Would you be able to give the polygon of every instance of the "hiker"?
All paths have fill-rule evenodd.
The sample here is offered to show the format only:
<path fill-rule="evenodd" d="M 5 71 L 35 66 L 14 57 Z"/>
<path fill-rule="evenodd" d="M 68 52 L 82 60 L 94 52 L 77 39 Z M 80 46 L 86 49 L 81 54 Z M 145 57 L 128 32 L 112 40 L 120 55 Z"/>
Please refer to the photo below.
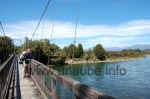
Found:
<path fill-rule="evenodd" d="M 23 75 L 24 79 L 26 76 L 30 77 L 31 75 L 31 56 L 30 49 L 27 49 L 26 53 L 24 55 L 24 63 L 23 61 L 24 65 L 24 77 Z"/>

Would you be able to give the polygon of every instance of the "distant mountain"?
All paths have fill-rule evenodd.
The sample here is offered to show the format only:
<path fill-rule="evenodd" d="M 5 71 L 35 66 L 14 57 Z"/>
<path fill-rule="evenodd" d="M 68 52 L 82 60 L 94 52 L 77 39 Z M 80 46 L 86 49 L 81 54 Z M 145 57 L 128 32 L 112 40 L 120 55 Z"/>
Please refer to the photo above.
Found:
<path fill-rule="evenodd" d="M 150 44 L 136 44 L 134 45 L 133 45 L 129 47 L 125 48 L 128 49 L 138 49 L 143 50 L 150 49 Z"/>
<path fill-rule="evenodd" d="M 123 49 L 138 49 L 143 50 L 150 49 L 150 44 L 137 44 L 127 47 L 121 47 L 123 48 L 119 47 L 114 47 L 106 48 L 107 51 L 119 51 Z"/>
<path fill-rule="evenodd" d="M 108 48 L 105 48 L 106 51 L 120 51 L 124 48 L 118 47 L 112 47 Z"/>

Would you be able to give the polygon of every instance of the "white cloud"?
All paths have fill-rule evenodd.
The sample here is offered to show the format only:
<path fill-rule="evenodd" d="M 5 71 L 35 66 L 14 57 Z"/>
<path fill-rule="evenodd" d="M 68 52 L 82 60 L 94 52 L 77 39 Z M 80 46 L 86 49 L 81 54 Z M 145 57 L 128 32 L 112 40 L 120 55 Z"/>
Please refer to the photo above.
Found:
<path fill-rule="evenodd" d="M 116 25 L 110 26 L 112 25 L 87 25 L 79 24 L 78 27 L 77 34 L 77 38 L 87 38 L 89 39 L 85 39 L 86 42 L 90 44 L 90 43 L 92 44 L 102 43 L 109 46 L 116 45 L 120 45 L 121 47 L 122 42 L 128 42 L 128 40 L 132 40 L 134 36 L 148 34 L 150 34 L 150 20 L 133 20 L 133 21 L 121 23 Z M 5 24 L 4 27 L 7 35 L 11 37 L 16 39 L 21 38 L 21 39 L 25 38 L 25 36 L 31 37 L 34 31 L 37 21 L 25 21 L 23 22 L 22 22 L 14 24 Z M 56 20 L 53 34 L 53 38 L 73 38 L 74 36 L 75 28 L 75 24 L 70 22 L 61 22 L 57 21 Z M 52 26 L 52 21 L 48 20 L 45 21 L 44 29 L 43 38 L 48 38 L 49 40 L 51 36 Z M 34 39 L 40 39 L 41 37 L 43 24 L 42 22 L 37 32 L 37 35 L 34 36 Z M 126 38 L 119 38 L 116 36 L 122 36 Z M 128 44 L 128 43 L 124 44 L 123 44 L 124 46 Z M 95 38 L 90 38 L 91 37 L 97 37 Z M 116 37 L 112 37 L 112 35 L 114 36 Z M 98 37 L 101 36 L 103 37 Z M 105 36 L 106 35 L 108 36 Z"/>

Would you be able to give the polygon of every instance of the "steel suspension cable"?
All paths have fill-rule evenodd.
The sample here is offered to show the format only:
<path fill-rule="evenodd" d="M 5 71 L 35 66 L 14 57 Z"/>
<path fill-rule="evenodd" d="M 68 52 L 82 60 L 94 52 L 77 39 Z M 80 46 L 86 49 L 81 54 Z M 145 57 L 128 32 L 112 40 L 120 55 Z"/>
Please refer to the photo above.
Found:
<path fill-rule="evenodd" d="M 35 35 L 36 32 L 41 22 L 41 21 L 43 18 L 47 10 L 51 0 L 48 0 L 48 2 L 45 8 L 39 21 L 35 29 L 31 38 L 31 41 Z"/>
<path fill-rule="evenodd" d="M 72 60 L 71 64 L 72 66 L 73 62 L 75 51 L 76 38 L 77 31 L 78 25 L 78 20 L 80 7 L 80 0 L 78 0 L 78 4 L 76 16 L 76 21 L 75 32 L 74 36 L 73 47 Z"/>

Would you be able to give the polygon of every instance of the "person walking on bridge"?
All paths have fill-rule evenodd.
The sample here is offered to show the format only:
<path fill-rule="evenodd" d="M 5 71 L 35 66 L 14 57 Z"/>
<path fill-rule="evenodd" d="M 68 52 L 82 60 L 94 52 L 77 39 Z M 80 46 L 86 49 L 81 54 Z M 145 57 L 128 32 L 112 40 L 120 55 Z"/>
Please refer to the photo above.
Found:
<path fill-rule="evenodd" d="M 24 79 L 26 76 L 30 77 L 31 75 L 31 54 L 30 49 L 27 49 L 25 54 L 24 55 L 24 77 L 23 75 Z"/>

